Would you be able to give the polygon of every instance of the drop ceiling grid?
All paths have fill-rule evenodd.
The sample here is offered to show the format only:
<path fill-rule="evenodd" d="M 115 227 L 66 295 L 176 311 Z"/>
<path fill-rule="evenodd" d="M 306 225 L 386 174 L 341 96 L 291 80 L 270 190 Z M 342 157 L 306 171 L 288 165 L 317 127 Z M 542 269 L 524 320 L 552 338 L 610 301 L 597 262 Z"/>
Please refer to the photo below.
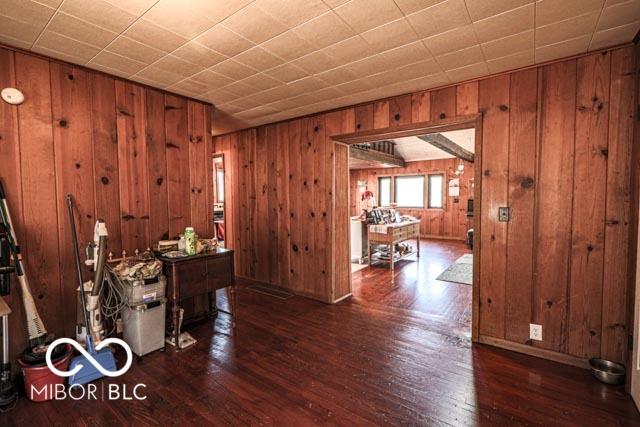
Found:
<path fill-rule="evenodd" d="M 1 0 L 0 21 L 9 23 L 5 32 L 0 28 L 0 41 L 97 69 L 154 86 L 215 103 L 220 108 L 252 124 L 257 124 L 460 81 L 488 74 L 630 41 L 640 25 L 640 0 L 394 0 L 134 0 L 93 0 L 92 8 L 78 8 L 78 0 Z M 230 37 L 222 45 L 220 36 L 207 39 L 207 34 Z M 39 29 L 37 37 L 29 41 L 34 29 Z M 271 26 L 255 25 L 269 21 Z"/>

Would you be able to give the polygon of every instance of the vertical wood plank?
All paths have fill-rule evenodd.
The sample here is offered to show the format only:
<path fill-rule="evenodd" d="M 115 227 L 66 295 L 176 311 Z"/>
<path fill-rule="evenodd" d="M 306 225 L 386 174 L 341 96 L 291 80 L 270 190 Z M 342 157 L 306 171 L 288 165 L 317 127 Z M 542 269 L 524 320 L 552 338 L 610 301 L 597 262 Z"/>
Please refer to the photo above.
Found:
<path fill-rule="evenodd" d="M 405 124 L 411 123 L 412 119 L 412 98 L 411 94 L 393 97 L 389 101 L 389 123 L 391 127 L 396 127 Z"/>
<path fill-rule="evenodd" d="M 19 106 L 13 106 L 4 102 L 0 102 L 0 163 L 2 167 L 0 178 L 5 189 L 7 200 L 18 241 L 22 246 L 24 243 L 24 224 L 23 219 L 20 147 L 18 115 Z M 0 48 L 0 87 L 16 87 L 15 57 L 13 51 Z M 13 290 L 10 295 L 3 297 L 12 310 L 12 314 L 9 318 L 9 327 L 11 331 L 22 331 L 26 329 L 23 304 L 17 291 Z M 9 337 L 10 356 L 12 360 L 21 350 L 27 347 L 28 343 L 25 333 L 11 333 Z"/>
<path fill-rule="evenodd" d="M 536 69 L 529 69 L 512 74 L 510 84 L 510 120 L 508 204 L 510 208 L 511 218 L 507 226 L 507 252 L 505 300 L 506 307 L 505 322 L 508 326 L 505 331 L 505 339 L 525 344 L 529 339 L 529 325 L 532 321 L 532 302 L 533 276 L 532 266 L 533 254 L 533 227 L 536 178 L 535 171 L 537 120 L 538 73 Z"/>
<path fill-rule="evenodd" d="M 627 285 L 628 254 L 629 242 L 631 201 L 631 166 L 633 138 L 634 92 L 634 48 L 628 47 L 612 51 L 611 58 L 610 106 L 609 111 L 607 173 L 606 184 L 605 238 L 603 284 L 601 358 L 622 363 L 626 361 L 627 322 L 625 297 Z"/>
<path fill-rule="evenodd" d="M 604 266 L 605 200 L 607 166 L 610 70 L 610 53 L 597 54 L 577 59 L 577 82 L 573 205 L 571 270 L 569 286 L 568 339 L 568 353 L 587 358 L 600 356 L 602 306 L 592 301 L 602 301 L 602 282 Z M 587 181 L 592 183 L 588 186 L 584 185 Z"/>
<path fill-rule="evenodd" d="M 441 89 L 430 92 L 430 108 L 431 120 L 439 120 L 454 117 L 456 113 L 457 104 L 456 101 L 456 86 L 452 86 L 450 87 Z"/>
<path fill-rule="evenodd" d="M 76 305 L 76 291 L 77 285 L 75 267 L 75 257 L 73 249 L 65 197 L 68 193 L 73 195 L 79 246 L 83 246 L 93 240 L 93 234 L 95 215 L 94 186 L 86 184 L 93 181 L 93 152 L 91 120 L 91 81 L 88 72 L 68 65 L 52 62 L 50 66 L 54 155 L 55 159 L 57 202 L 61 289 L 64 313 L 74 313 Z M 73 333 L 76 319 L 68 315 L 65 319 L 64 331 L 67 336 Z"/>
<path fill-rule="evenodd" d="M 55 168 L 51 106 L 51 92 L 49 62 L 27 54 L 15 52 L 16 86 L 29 96 L 18 108 L 20 144 L 20 162 L 23 203 L 22 252 L 25 256 L 25 262 L 29 283 L 40 314 L 49 331 L 61 335 L 64 331 L 64 322 L 69 313 L 60 313 L 59 309 L 62 305 L 59 260 L 58 219 L 56 211 L 58 197 L 55 184 Z M 51 213 L 43 216 L 42 211 Z"/>
<path fill-rule="evenodd" d="M 187 101 L 183 98 L 165 94 L 165 133 L 167 152 L 168 205 L 169 219 L 169 236 L 173 238 L 184 232 L 185 228 L 189 226 L 191 221 L 189 159 L 189 139 L 188 122 Z"/>
<path fill-rule="evenodd" d="M 286 287 L 290 286 L 291 229 L 290 222 L 290 213 L 294 211 L 290 207 L 290 194 L 289 190 L 290 174 L 290 165 L 289 154 L 291 145 L 289 135 L 289 125 L 286 123 L 281 123 L 276 126 L 277 135 L 276 136 L 277 160 L 276 172 L 278 224 L 279 235 L 278 238 L 278 271 L 279 279 L 278 283 L 282 286 Z"/>
<path fill-rule="evenodd" d="M 91 123 L 93 146 L 93 177 L 95 196 L 95 208 L 96 218 L 104 221 L 110 233 L 108 240 L 108 250 L 118 256 L 122 250 L 120 202 L 119 179 L 117 119 L 116 114 L 115 83 L 113 78 L 100 73 L 91 73 Z"/>
<path fill-rule="evenodd" d="M 262 126 L 256 129 L 256 161 L 252 173 L 254 174 L 256 182 L 256 215 L 257 221 L 251 224 L 255 231 L 257 240 L 256 245 L 257 253 L 262 255 L 256 258 L 256 279 L 262 282 L 269 282 L 270 269 L 268 253 L 269 249 L 269 200 L 268 179 L 269 171 L 267 141 L 267 131 L 266 127 Z"/>
<path fill-rule="evenodd" d="M 213 220 L 207 216 L 208 212 L 206 186 L 207 188 L 207 168 L 213 167 L 207 154 L 207 146 L 205 136 L 205 109 L 203 104 L 195 101 L 187 100 L 188 133 L 189 137 L 188 142 L 189 159 L 190 207 L 190 212 L 191 216 L 190 223 L 200 237 L 208 237 L 209 222 Z"/>
<path fill-rule="evenodd" d="M 215 226 L 213 220 L 214 215 L 213 206 L 215 198 L 215 194 L 213 193 L 214 171 L 212 162 L 214 150 L 212 134 L 212 111 L 213 107 L 210 105 L 204 105 L 204 111 L 205 118 L 204 122 L 205 152 L 206 157 L 205 164 L 205 187 L 206 219 L 206 236 L 212 239 L 215 235 Z"/>
<path fill-rule="evenodd" d="M 507 231 L 506 222 L 498 222 L 498 207 L 507 206 L 508 171 L 509 163 L 509 76 L 505 75 L 481 81 L 479 87 L 479 108 L 484 113 L 482 141 L 482 221 L 480 245 L 481 250 L 480 271 L 480 334 L 504 339 L 505 331 L 505 294 L 506 264 L 505 260 Z"/>
<path fill-rule="evenodd" d="M 355 107 L 354 111 L 355 115 L 355 131 L 360 131 L 369 130 L 374 128 L 374 112 L 373 103 L 366 104 Z"/>
<path fill-rule="evenodd" d="M 278 254 L 280 245 L 279 242 L 283 237 L 284 232 L 280 230 L 278 223 L 279 219 L 278 182 L 278 150 L 277 152 L 278 130 L 277 125 L 266 126 L 266 142 L 265 147 L 267 151 L 266 155 L 267 159 L 266 163 L 267 165 L 266 177 L 267 181 L 267 219 L 268 230 L 267 246 L 267 261 L 269 268 L 269 273 L 268 282 L 272 284 L 279 284 L 280 270 Z M 257 162 L 260 157 L 257 156 Z"/>
<path fill-rule="evenodd" d="M 129 83 L 116 80 L 116 98 L 118 145 L 119 180 L 120 198 L 122 243 L 123 249 L 130 253 L 137 249 L 143 252 L 149 245 L 148 225 L 149 221 L 149 200 L 147 158 L 147 148 L 145 128 L 145 91 L 142 87 Z"/>
<path fill-rule="evenodd" d="M 302 228 L 303 220 L 301 216 L 301 199 L 300 195 L 302 186 L 301 156 L 301 152 L 303 141 L 303 128 L 302 119 L 289 122 L 289 184 L 290 228 L 290 267 L 289 284 L 293 290 L 301 290 L 301 283 L 303 275 L 302 266 L 301 248 L 303 248 L 302 234 L 303 232 Z"/>
<path fill-rule="evenodd" d="M 574 151 L 575 100 L 576 92 L 576 61 L 572 60 L 544 66 L 541 70 L 541 124 L 537 160 L 537 174 L 535 225 L 533 314 L 535 323 L 543 326 L 543 341 L 533 341 L 535 346 L 557 351 L 566 351 L 567 338 L 566 334 L 567 318 L 567 291 L 570 263 Z"/>
<path fill-rule="evenodd" d="M 411 95 L 412 111 L 412 117 L 411 122 L 414 123 L 429 121 L 430 119 L 430 92 L 426 91 L 422 92 L 414 93 Z"/>
<path fill-rule="evenodd" d="M 149 234 L 151 245 L 160 240 L 169 239 L 169 216 L 168 205 L 166 144 L 165 135 L 165 115 L 164 94 L 156 90 L 146 89 L 146 123 L 145 121 L 147 144 L 147 150 L 149 201 Z"/>
<path fill-rule="evenodd" d="M 477 113 L 478 109 L 478 88 L 479 84 L 477 81 L 456 86 L 456 115 L 468 115 Z"/>
<path fill-rule="evenodd" d="M 383 101 L 378 101 L 373 104 L 373 128 L 376 129 L 386 128 L 390 126 L 389 119 L 389 101 L 385 100 Z"/>

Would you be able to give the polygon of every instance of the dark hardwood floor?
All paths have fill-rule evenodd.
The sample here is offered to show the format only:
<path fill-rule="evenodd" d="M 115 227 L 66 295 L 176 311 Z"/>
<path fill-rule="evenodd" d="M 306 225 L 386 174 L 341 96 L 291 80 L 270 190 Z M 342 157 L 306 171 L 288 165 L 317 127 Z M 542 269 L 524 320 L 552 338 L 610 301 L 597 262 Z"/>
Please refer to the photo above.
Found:
<path fill-rule="evenodd" d="M 378 271 L 363 271 L 354 298 L 332 306 L 300 297 L 283 300 L 252 292 L 241 285 L 238 294 L 239 322 L 233 333 L 227 316 L 222 313 L 214 323 L 202 323 L 189 330 L 199 340 L 195 346 L 180 352 L 153 353 L 134 365 L 123 377 L 97 382 L 133 385 L 146 383 L 146 401 L 59 401 L 35 404 L 22 397 L 12 411 L 0 414 L 0 425 L 195 425 L 308 425 L 312 424 L 365 425 L 640 425 L 640 416 L 623 388 L 606 386 L 593 379 L 588 371 L 482 345 L 472 345 L 465 330 L 466 311 L 453 306 L 467 304 L 472 287 L 431 281 L 437 274 L 435 248 L 427 241 L 423 255 L 425 265 L 407 262 L 395 272 L 393 280 L 384 280 Z M 444 268 L 465 249 L 457 244 L 446 244 L 446 255 L 440 256 Z M 369 289 L 367 277 L 378 277 L 379 289 Z M 461 302 L 447 303 L 448 296 L 459 298 Z"/>

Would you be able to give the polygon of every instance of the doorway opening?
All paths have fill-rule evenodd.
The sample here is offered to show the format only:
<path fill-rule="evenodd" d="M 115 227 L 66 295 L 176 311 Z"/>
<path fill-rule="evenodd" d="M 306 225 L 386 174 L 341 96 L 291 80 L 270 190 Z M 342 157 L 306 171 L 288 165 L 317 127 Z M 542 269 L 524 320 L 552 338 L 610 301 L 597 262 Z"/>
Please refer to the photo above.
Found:
<path fill-rule="evenodd" d="M 353 298 L 362 303 L 441 318 L 466 335 L 473 337 L 477 318 L 476 278 L 479 251 L 475 236 L 479 235 L 476 228 L 480 190 L 478 182 L 481 137 L 479 117 L 466 117 L 455 121 L 423 123 L 394 129 L 390 128 L 336 136 L 334 140 L 349 144 L 350 263 Z"/>

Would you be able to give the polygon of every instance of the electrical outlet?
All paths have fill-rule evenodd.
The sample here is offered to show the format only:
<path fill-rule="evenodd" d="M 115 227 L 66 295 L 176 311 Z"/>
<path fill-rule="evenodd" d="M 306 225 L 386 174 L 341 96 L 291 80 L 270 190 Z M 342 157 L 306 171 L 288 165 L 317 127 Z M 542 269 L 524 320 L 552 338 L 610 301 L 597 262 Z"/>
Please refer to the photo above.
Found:
<path fill-rule="evenodd" d="M 542 341 L 542 325 L 532 324 L 530 324 L 530 339 L 540 341 Z"/>
<path fill-rule="evenodd" d="M 499 207 L 498 214 L 498 218 L 500 222 L 508 222 L 510 218 L 510 211 L 509 207 Z"/>

